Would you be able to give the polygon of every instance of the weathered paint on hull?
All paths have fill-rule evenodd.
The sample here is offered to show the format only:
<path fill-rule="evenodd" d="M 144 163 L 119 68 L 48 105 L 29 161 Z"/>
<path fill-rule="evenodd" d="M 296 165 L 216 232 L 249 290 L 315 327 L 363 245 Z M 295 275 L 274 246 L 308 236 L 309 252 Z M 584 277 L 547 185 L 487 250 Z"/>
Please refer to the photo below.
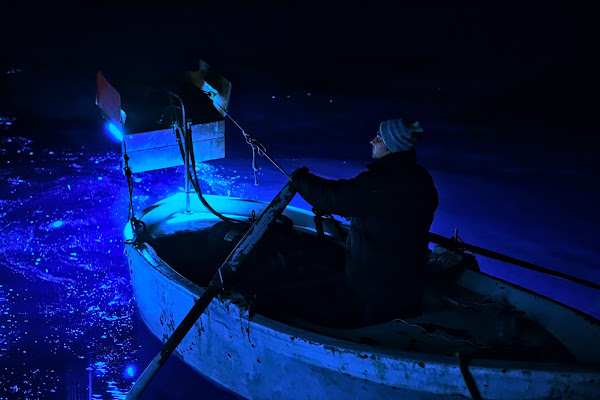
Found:
<path fill-rule="evenodd" d="M 335 398 L 377 399 L 386 398 L 419 399 L 455 399 L 462 396 L 470 397 L 457 363 L 454 358 L 388 350 L 338 340 L 281 324 L 256 314 L 250 320 L 242 302 L 235 299 L 217 297 L 211 304 L 205 313 L 178 347 L 176 353 L 192 368 L 243 397 L 255 399 L 312 399 Z M 484 399 L 594 399 L 599 388 L 600 371 L 567 371 L 560 365 L 527 364 L 516 362 L 479 360 L 471 365 L 470 370 Z M 147 326 L 164 343 L 204 290 L 184 278 L 159 259 L 151 248 L 141 245 L 126 249 L 136 303 Z"/>

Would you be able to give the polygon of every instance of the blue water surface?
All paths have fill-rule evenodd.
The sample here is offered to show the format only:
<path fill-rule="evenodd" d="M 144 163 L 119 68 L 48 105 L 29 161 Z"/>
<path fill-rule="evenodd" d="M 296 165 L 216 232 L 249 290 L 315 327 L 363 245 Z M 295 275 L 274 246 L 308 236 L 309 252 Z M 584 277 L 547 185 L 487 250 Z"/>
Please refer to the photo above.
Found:
<path fill-rule="evenodd" d="M 135 309 L 123 252 L 122 232 L 127 218 L 128 196 L 125 178 L 121 170 L 120 153 L 110 150 L 95 152 L 83 148 L 67 150 L 42 148 L 26 137 L 2 137 L 3 163 L 1 182 L 0 217 L 2 228 L 0 254 L 0 399 L 63 399 L 67 398 L 122 399 L 133 382 L 160 348 L 160 342 L 146 331 Z M 167 399 L 188 398 L 198 391 L 208 398 L 231 398 L 229 394 L 195 375 L 189 368 L 173 357 L 145 394 L 145 398 Z M 138 212 L 141 206 L 179 189 L 183 182 L 181 167 L 136 177 L 134 201 Z"/>

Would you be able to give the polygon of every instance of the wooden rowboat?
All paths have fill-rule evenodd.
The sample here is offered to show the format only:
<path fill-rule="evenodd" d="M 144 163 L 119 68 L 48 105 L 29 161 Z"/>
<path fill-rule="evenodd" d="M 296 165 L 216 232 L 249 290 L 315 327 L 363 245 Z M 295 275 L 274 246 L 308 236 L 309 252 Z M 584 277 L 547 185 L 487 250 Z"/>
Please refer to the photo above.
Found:
<path fill-rule="evenodd" d="M 593 399 L 600 391 L 600 322 L 592 317 L 533 292 L 480 272 L 472 255 L 436 246 L 431 254 L 428 288 L 425 299 L 425 311 L 420 317 L 390 321 L 379 325 L 350 329 L 327 326 L 311 318 L 311 314 L 335 313 L 340 304 L 312 304 L 309 295 L 297 297 L 307 285 L 322 277 L 323 285 L 343 269 L 343 243 L 338 226 L 328 219 L 323 222 L 324 237 L 317 234 L 313 212 L 287 206 L 272 234 L 264 237 L 245 267 L 244 280 L 253 281 L 260 290 L 225 290 L 216 297 L 176 349 L 176 354 L 193 369 L 242 397 L 254 399 L 381 399 L 388 398 L 417 399 L 453 399 L 472 396 L 488 399 Z M 156 337 L 165 342 L 206 289 L 210 280 L 247 226 L 243 223 L 233 227 L 222 222 L 196 199 L 181 193 L 165 199 L 146 209 L 140 219 L 146 226 L 145 236 L 153 238 L 125 247 L 136 304 L 146 325 Z M 244 222 L 263 212 L 267 203 L 236 198 L 204 195 L 211 206 L 224 216 Z M 132 240 L 133 233 L 129 223 L 125 230 L 125 239 Z M 294 243 L 287 248 L 280 243 Z"/>
<path fill-rule="evenodd" d="M 515 285 L 480 272 L 474 257 L 460 249 L 436 246 L 430 256 L 424 313 L 418 317 L 399 319 L 372 326 L 344 329 L 335 319 L 347 306 L 334 294 L 344 267 L 344 239 L 349 228 L 330 219 L 316 220 L 312 212 L 287 206 L 294 192 L 289 183 L 270 204 L 229 197 L 201 195 L 194 162 L 224 157 L 224 117 L 228 117 L 239 126 L 226 112 L 232 84 L 200 61 L 199 70 L 186 73 L 160 87 L 162 112 L 178 110 L 172 120 L 148 127 L 142 117 L 148 105 L 141 100 L 136 109 L 135 96 L 127 99 L 129 118 L 122 108 L 120 94 L 99 72 L 96 102 L 110 121 L 107 130 L 122 141 L 124 170 L 128 181 L 131 218 L 125 230 L 126 252 L 136 304 L 148 329 L 166 344 L 131 389 L 126 398 L 136 400 L 172 351 L 198 372 L 240 396 L 253 399 L 454 399 L 462 397 L 493 399 L 593 399 L 600 391 L 600 322 L 593 317 Z M 138 220 L 134 217 L 132 173 L 181 165 L 185 165 L 185 191 L 149 206 Z M 183 105 L 199 89 L 206 105 L 198 108 L 211 113 L 195 115 Z M 268 154 L 259 141 L 241 129 L 247 143 L 285 172 Z M 200 197 L 191 196 L 191 184 Z M 127 118 L 128 122 L 126 134 L 121 131 Z"/>

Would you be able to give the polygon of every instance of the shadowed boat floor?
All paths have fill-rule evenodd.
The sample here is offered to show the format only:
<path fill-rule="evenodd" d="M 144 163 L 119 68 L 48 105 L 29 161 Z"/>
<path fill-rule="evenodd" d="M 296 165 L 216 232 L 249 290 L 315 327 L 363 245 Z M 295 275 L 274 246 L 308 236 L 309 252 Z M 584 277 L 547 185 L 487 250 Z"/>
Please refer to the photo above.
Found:
<path fill-rule="evenodd" d="M 235 290 L 243 294 L 250 309 L 250 315 L 257 313 L 283 323 L 351 342 L 371 345 L 387 349 L 397 349 L 426 354 L 453 356 L 458 352 L 468 357 L 498 360 L 568 363 L 576 361 L 563 345 L 534 320 L 525 317 L 524 313 L 498 299 L 459 286 L 445 279 L 443 284 L 433 278 L 427 285 L 423 314 L 417 317 L 393 320 L 382 324 L 351 329 L 336 327 L 334 322 L 325 327 L 322 323 L 324 317 L 331 316 L 331 322 L 346 305 L 335 301 L 335 296 L 331 296 L 332 301 L 326 304 L 312 299 L 323 299 L 311 291 L 335 291 L 335 285 L 343 275 L 345 250 L 342 243 L 331 238 L 320 238 L 311 233 L 292 228 L 284 222 L 272 228 L 256 247 L 234 286 Z M 180 274 L 201 287 L 206 286 L 218 268 L 244 233 L 243 227 L 235 228 L 221 222 L 209 229 L 184 232 L 157 238 L 153 245 L 158 255 Z"/>

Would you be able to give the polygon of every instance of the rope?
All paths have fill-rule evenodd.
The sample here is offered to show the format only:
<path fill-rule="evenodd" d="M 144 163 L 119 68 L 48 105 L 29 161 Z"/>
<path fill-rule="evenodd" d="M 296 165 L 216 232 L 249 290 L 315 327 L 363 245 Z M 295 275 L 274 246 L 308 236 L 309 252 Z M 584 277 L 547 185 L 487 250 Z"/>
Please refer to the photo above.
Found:
<path fill-rule="evenodd" d="M 189 146 L 190 149 L 191 165 L 194 176 L 194 180 L 191 181 L 193 187 L 197 194 L 200 201 L 209 211 L 222 220 L 226 222 L 234 223 L 238 223 L 238 221 L 234 219 L 225 216 L 220 213 L 210 206 L 210 205 L 203 196 L 199 183 L 197 175 L 195 162 L 195 158 L 193 150 L 193 146 Z M 179 146 L 180 152 L 185 165 L 185 154 L 181 140 L 180 131 L 180 125 L 178 128 L 172 127 L 176 135 Z M 189 140 L 191 141 L 191 131 Z"/>
<path fill-rule="evenodd" d="M 252 149 L 252 165 L 255 183 L 255 186 L 258 186 L 259 182 L 258 183 L 257 172 L 259 167 L 258 166 L 256 159 L 256 151 L 255 147 L 251 145 Z M 247 142 L 248 144 L 248 139 Z"/>
<path fill-rule="evenodd" d="M 142 221 L 136 218 L 133 203 L 133 183 L 132 172 L 128 164 L 129 158 L 127 153 L 125 140 L 123 140 L 123 151 L 124 165 L 123 170 L 127 180 L 129 196 L 129 206 L 127 218 L 131 225 L 133 238 L 125 241 L 126 244 L 136 244 L 140 239 L 148 241 L 153 240 L 150 236 L 146 234 L 146 224 Z M 203 196 L 200 187 L 197 175 L 191 135 L 191 129 L 188 137 L 184 137 L 186 147 L 189 143 L 191 161 L 194 178 L 191 182 L 202 204 L 212 213 L 222 220 L 231 223 L 239 223 L 234 219 L 226 217 L 210 206 Z M 179 122 L 179 118 L 175 110 L 181 110 L 183 113 L 183 105 L 180 107 L 174 105 L 173 100 L 169 97 L 171 105 L 165 108 L 159 121 L 161 123 L 167 111 L 173 111 L 174 117 L 178 122 L 178 127 L 185 126 Z M 185 166 L 185 154 L 179 129 L 173 128 L 179 147 L 182 159 Z M 252 141 L 247 137 L 247 142 L 252 142 L 253 150 L 257 147 L 260 155 L 266 149 L 256 140 Z M 258 168 L 254 159 L 255 179 L 256 185 L 259 185 L 255 175 Z M 174 94 L 169 92 L 170 96 Z"/>
<path fill-rule="evenodd" d="M 258 182 L 257 172 L 259 168 L 257 162 L 256 153 L 261 156 L 265 156 L 290 179 L 289 175 L 269 156 L 265 147 L 260 141 L 245 131 L 229 114 L 221 105 L 215 102 L 223 112 L 241 131 L 245 139 L 247 144 L 251 146 L 253 155 L 252 160 L 252 167 L 256 186 Z M 145 223 L 135 218 L 133 203 L 133 183 L 132 174 L 128 164 L 129 157 L 126 152 L 125 142 L 123 140 L 124 152 L 124 171 L 128 182 L 129 200 L 130 198 L 129 206 L 128 219 L 131 224 L 134 238 L 125 242 L 132 245 L 138 241 L 138 233 L 146 229 Z M 191 129 L 188 135 L 184 135 L 185 145 L 190 150 L 191 166 L 195 178 L 191 181 L 193 187 L 197 194 L 200 201 L 209 211 L 222 220 L 231 223 L 238 223 L 239 221 L 226 217 L 211 207 L 203 196 L 200 187 L 197 175 L 191 135 Z M 177 122 L 178 128 L 172 127 L 176 136 L 183 162 L 185 163 L 185 156 L 184 145 L 181 140 L 181 135 L 180 131 L 186 122 L 179 123 L 179 116 L 174 112 Z M 176 107 L 170 98 L 171 105 L 165 108 L 159 122 L 162 122 L 166 111 L 183 110 L 183 103 L 181 107 Z M 211 98 L 217 95 L 213 92 L 203 92 Z M 177 96 L 169 92 L 169 95 L 176 97 L 181 101 Z"/>
<path fill-rule="evenodd" d="M 479 345 L 472 342 L 466 339 L 450 339 L 444 336 L 436 334 L 429 333 L 426 329 L 421 326 L 417 324 L 411 324 L 400 318 L 392 319 L 392 322 L 401 322 L 411 327 L 415 327 L 419 328 L 427 335 L 431 337 L 438 337 L 450 342 L 456 342 L 454 343 L 463 342 L 480 349 L 487 349 L 491 347 L 484 345 Z"/>
<path fill-rule="evenodd" d="M 258 183 L 257 173 L 259 169 L 256 157 L 256 152 L 260 156 L 267 156 L 267 151 L 264 145 L 257 139 L 243 130 L 238 124 L 234 122 L 241 130 L 242 134 L 245 138 L 246 142 L 252 149 L 252 167 L 254 175 L 255 182 L 255 186 L 258 186 L 259 182 Z M 227 114 L 227 115 L 233 122 L 233 119 Z"/>
<path fill-rule="evenodd" d="M 217 102 L 214 102 L 223 112 L 225 116 L 229 118 L 240 130 L 245 139 L 247 144 L 248 144 L 252 147 L 253 155 L 252 167 L 254 171 L 255 185 L 258 185 L 257 175 L 258 167 L 256 160 L 256 151 L 259 155 L 264 156 L 270 161 L 290 180 L 290 176 L 274 159 L 270 157 L 264 145 L 256 138 L 245 131 L 233 118 L 223 106 Z M 203 91 L 211 99 L 216 96 L 216 92 L 211 92 Z"/>
<path fill-rule="evenodd" d="M 290 175 L 269 156 L 265 147 L 260 141 L 245 131 L 220 104 L 216 103 L 223 112 L 240 130 L 245 139 L 247 144 L 251 146 L 252 150 L 252 166 L 254 174 L 255 186 L 259 185 L 257 176 L 258 166 L 256 160 L 256 151 L 260 155 L 268 158 L 280 171 L 284 173 L 289 180 L 291 180 Z M 325 214 L 318 213 L 313 209 L 315 216 L 315 224 L 319 236 L 324 237 L 324 234 L 322 224 L 322 218 Z M 333 223 L 341 239 L 346 236 L 344 231 L 341 228 L 339 222 L 329 214 L 327 216 Z M 210 98 L 214 97 L 217 94 L 213 92 L 203 92 Z"/>
<path fill-rule="evenodd" d="M 127 180 L 129 196 L 129 207 L 127 220 L 131 225 L 133 236 L 132 240 L 125 240 L 125 244 L 133 244 L 137 243 L 141 232 L 146 232 L 146 226 L 144 222 L 136 218 L 133 203 L 133 183 L 132 172 L 128 164 L 129 158 L 127 154 L 125 141 L 123 141 L 123 153 L 124 165 L 123 170 Z"/>
<path fill-rule="evenodd" d="M 123 170 L 127 180 L 129 196 L 129 203 L 128 218 L 127 216 L 128 222 L 132 217 L 135 218 L 135 214 L 133 204 L 133 185 L 132 172 L 128 164 L 129 158 L 127 152 L 126 154 L 126 148 L 123 155 L 124 161 L 124 165 Z M 123 141 L 123 146 L 125 147 L 125 143 Z"/>

